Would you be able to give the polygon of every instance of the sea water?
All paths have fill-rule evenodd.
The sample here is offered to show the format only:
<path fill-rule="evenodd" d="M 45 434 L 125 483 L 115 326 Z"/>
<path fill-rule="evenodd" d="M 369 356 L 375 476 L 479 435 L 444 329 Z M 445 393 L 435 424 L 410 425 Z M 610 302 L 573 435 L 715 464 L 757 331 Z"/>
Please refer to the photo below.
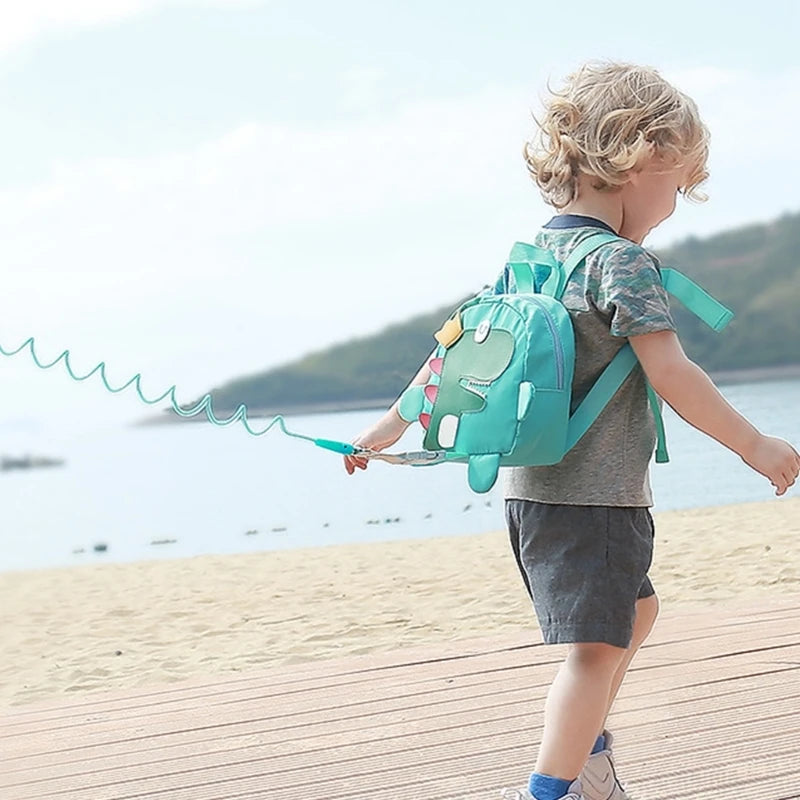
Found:
<path fill-rule="evenodd" d="M 4 420 L 0 417 L 0 455 L 41 455 L 65 459 L 62 467 L 0 472 L 0 571 L 80 564 L 313 547 L 343 543 L 472 534 L 504 528 L 500 483 L 487 495 L 475 495 L 468 487 L 463 464 L 416 468 L 372 462 L 368 470 L 348 477 L 338 456 L 274 430 L 260 438 L 251 437 L 239 426 L 224 430 L 200 423 L 150 426 L 106 425 L 70 433 L 70 423 L 48 419 Z M 767 481 L 744 465 L 739 457 L 690 427 L 667 409 L 665 413 L 671 462 L 651 468 L 657 511 L 771 499 L 774 493 Z M 724 386 L 724 395 L 763 431 L 800 443 L 800 379 Z M 318 437 L 349 440 L 379 415 L 378 411 L 355 412 L 287 417 L 289 429 Z M 397 446 L 417 450 L 421 437 L 415 425 Z"/>

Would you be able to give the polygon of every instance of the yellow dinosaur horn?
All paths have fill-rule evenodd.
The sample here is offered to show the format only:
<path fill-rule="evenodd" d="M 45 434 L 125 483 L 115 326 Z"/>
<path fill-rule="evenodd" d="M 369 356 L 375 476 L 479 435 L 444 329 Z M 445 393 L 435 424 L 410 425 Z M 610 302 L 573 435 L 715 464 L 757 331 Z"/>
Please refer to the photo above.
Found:
<path fill-rule="evenodd" d="M 463 333 L 463 329 L 459 311 L 456 314 L 445 322 L 439 331 L 434 334 L 434 337 L 443 347 L 448 348 L 456 342 L 460 338 Z"/>

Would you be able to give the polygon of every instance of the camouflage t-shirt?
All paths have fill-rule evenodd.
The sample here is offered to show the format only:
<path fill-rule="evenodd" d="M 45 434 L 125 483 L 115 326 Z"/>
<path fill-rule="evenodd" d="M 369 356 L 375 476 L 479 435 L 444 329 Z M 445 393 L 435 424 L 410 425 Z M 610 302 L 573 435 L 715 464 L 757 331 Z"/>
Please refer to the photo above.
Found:
<path fill-rule="evenodd" d="M 643 371 L 638 365 L 584 436 L 559 464 L 543 467 L 513 467 L 506 470 L 505 497 L 555 504 L 621 506 L 652 506 L 649 468 L 656 437 L 654 420 L 649 405 Z M 675 329 L 669 308 L 668 296 L 661 283 L 657 259 L 641 246 L 627 240 L 619 240 L 602 246 L 587 257 L 585 263 L 573 273 L 562 299 L 569 312 L 575 332 L 576 360 L 573 384 L 573 409 L 630 336 Z M 553 250 L 557 260 L 563 262 L 575 245 L 601 228 L 611 230 L 601 221 L 577 215 L 560 215 L 540 230 L 534 241 L 535 245 Z"/>

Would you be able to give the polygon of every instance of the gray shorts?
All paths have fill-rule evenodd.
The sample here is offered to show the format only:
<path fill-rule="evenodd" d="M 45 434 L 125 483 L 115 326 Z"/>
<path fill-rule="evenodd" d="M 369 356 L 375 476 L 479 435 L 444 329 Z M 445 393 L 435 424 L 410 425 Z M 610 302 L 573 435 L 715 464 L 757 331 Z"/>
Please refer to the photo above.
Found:
<path fill-rule="evenodd" d="M 505 513 L 512 547 L 526 587 L 533 602 L 545 643 L 578 643 L 601 642 L 627 649 L 631 642 L 636 600 L 655 594 L 647 573 L 652 560 L 654 533 L 653 520 L 647 507 L 618 507 L 554 505 L 522 500 L 506 500 Z"/>

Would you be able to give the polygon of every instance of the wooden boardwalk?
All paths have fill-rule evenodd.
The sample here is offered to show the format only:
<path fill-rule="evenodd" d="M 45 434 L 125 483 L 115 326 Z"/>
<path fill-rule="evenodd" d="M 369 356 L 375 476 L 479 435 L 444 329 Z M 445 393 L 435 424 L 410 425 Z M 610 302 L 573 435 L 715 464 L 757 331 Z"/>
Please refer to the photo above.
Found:
<path fill-rule="evenodd" d="M 140 800 L 484 800 L 497 799 L 501 786 L 525 784 L 538 743 L 543 698 L 563 650 L 517 635 L 310 664 L 105 695 L 88 695 L 55 704 L 14 708 L 0 720 L 0 800 Z M 715 799 L 784 800 L 800 797 L 800 596 L 773 603 L 663 615 L 650 642 L 639 655 L 620 696 L 612 721 L 620 772 L 635 800 Z"/>

